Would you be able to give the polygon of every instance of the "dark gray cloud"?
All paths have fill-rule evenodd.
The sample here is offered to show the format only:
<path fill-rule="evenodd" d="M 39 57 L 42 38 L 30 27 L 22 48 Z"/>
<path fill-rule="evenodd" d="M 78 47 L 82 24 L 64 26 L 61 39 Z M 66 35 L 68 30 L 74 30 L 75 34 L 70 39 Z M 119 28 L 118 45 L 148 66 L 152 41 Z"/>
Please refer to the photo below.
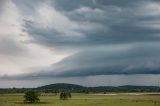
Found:
<path fill-rule="evenodd" d="M 77 0 L 56 0 L 52 1 L 48 0 L 46 1 L 26 1 L 27 3 L 20 1 L 16 1 L 17 7 L 20 8 L 22 12 L 26 12 L 26 14 L 30 14 L 30 17 L 35 17 L 34 19 L 26 17 L 24 20 L 25 24 L 24 27 L 24 31 L 28 33 L 32 38 L 28 43 L 34 43 L 43 45 L 57 50 L 61 48 L 66 49 L 72 50 L 76 50 L 81 51 L 68 57 L 64 59 L 60 62 L 53 65 L 53 69 L 46 69 L 36 73 L 22 76 L 27 78 L 36 77 L 40 78 L 43 77 L 61 77 L 84 76 L 100 75 L 117 74 L 160 74 L 160 66 L 159 68 L 160 60 L 160 52 L 159 48 L 160 44 L 158 43 L 160 40 L 160 22 L 159 18 L 160 8 L 159 9 L 160 3 L 155 0 L 138 0 L 134 1 L 124 0 L 81 0 L 77 2 Z M 39 14 L 39 8 L 42 8 L 42 14 Z M 26 5 L 22 7 L 17 4 L 21 4 Z M 53 15 L 58 15 L 58 19 L 56 16 Z M 33 11 L 29 11 L 33 8 Z M 40 17 L 42 15 L 45 17 Z"/>
<path fill-rule="evenodd" d="M 160 69 L 159 65 L 160 61 L 160 54 L 159 56 L 160 50 L 158 50 L 159 46 L 157 46 L 150 44 L 143 44 L 142 46 L 136 45 L 128 49 L 129 48 L 123 48 L 119 50 L 114 49 L 110 51 L 106 48 L 105 47 L 100 49 L 89 49 L 82 52 L 80 52 L 72 56 L 66 58 L 60 62 L 56 64 L 53 65 L 54 69 L 47 75 L 52 76 L 52 74 L 55 78 L 57 76 L 64 77 L 83 76 L 101 75 L 120 74 L 160 74 Z"/>
<path fill-rule="evenodd" d="M 160 74 L 160 65 L 159 67 L 160 59 L 160 52 L 159 47 L 157 42 L 156 46 L 153 44 L 141 44 L 141 46 L 140 47 L 138 43 L 131 47 L 130 46 L 124 47 L 124 45 L 123 45 L 112 48 L 112 45 L 111 48 L 113 49 L 107 49 L 111 47 L 109 47 L 105 49 L 103 48 L 97 49 L 93 49 L 93 48 L 83 51 L 80 52 L 71 56 L 67 57 L 61 61 L 57 63 L 52 65 L 51 67 L 38 69 L 33 73 L 31 73 L 20 75 L 9 77 L 11 76 L 4 76 L 1 78 L 6 79 L 23 79 L 28 80 L 46 78 L 52 78 L 81 77 L 91 76 L 100 75 L 121 75 L 126 74 L 124 75 L 141 74 Z M 117 48 L 121 48 L 122 49 L 117 49 Z"/>
<path fill-rule="evenodd" d="M 54 29 L 46 29 L 39 27 L 35 27 L 37 26 L 35 22 L 29 21 L 24 21 L 26 22 L 25 26 L 26 30 L 29 34 L 34 35 L 31 37 L 36 38 L 32 41 L 34 42 L 53 47 L 57 46 L 66 47 L 79 46 L 109 44 L 122 44 L 126 43 L 143 42 L 148 42 L 159 41 L 160 39 L 159 37 L 153 36 L 160 33 L 159 29 L 155 28 L 151 28 L 155 23 L 151 21 L 155 20 L 159 21 L 158 16 L 146 16 L 146 14 L 141 12 L 143 8 L 143 5 L 150 5 L 148 4 L 153 2 L 149 1 L 141 3 L 144 0 L 137 2 L 130 2 L 125 0 L 121 2 L 116 0 L 116 1 L 105 0 L 95 1 L 101 4 L 107 4 L 104 6 L 100 5 L 100 7 L 97 7 L 93 8 L 89 5 L 91 5 L 93 1 L 92 0 L 80 1 L 80 3 L 75 2 L 77 1 L 72 0 L 66 1 L 61 0 L 60 1 L 56 1 L 52 2 L 55 4 L 59 4 L 59 5 L 55 7 L 58 11 L 64 14 L 70 19 L 71 19 L 79 26 L 73 30 L 81 33 L 85 36 L 82 38 L 80 38 L 76 36 L 63 36 L 53 28 Z M 66 7 L 71 8 L 73 9 L 67 11 Z M 60 11 L 58 7 L 63 7 L 62 11 Z M 138 5 L 134 5 L 128 6 L 130 4 L 136 4 Z M 71 6 L 75 6 L 77 8 L 75 8 Z M 127 7 L 122 6 L 127 5 Z M 64 13 L 63 11 L 64 9 L 65 11 Z"/>
<path fill-rule="evenodd" d="M 70 11 L 74 10 L 78 8 L 80 8 L 84 6 L 87 6 L 95 8 L 96 6 L 92 0 L 82 0 L 77 3 L 77 1 L 75 0 L 70 1 L 72 0 L 54 0 L 57 2 L 53 2 L 52 5 L 56 6 L 56 8 L 62 11 Z"/>

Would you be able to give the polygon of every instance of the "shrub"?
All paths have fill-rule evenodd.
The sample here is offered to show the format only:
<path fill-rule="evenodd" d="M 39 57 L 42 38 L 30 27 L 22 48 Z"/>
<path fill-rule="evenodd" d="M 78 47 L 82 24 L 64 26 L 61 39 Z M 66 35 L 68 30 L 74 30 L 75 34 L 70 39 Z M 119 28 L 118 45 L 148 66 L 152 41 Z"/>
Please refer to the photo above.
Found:
<path fill-rule="evenodd" d="M 39 93 L 38 93 L 34 91 L 30 91 L 26 92 L 24 96 L 25 100 L 24 101 L 26 102 L 35 103 L 40 101 L 39 97 Z"/>

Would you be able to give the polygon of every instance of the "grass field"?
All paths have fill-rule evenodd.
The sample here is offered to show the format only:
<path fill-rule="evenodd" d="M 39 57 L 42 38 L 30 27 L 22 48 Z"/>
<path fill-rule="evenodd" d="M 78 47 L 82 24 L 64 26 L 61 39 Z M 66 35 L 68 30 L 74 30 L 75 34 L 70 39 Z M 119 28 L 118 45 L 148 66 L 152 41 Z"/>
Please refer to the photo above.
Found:
<path fill-rule="evenodd" d="M 32 104 L 23 103 L 23 94 L 1 94 L 0 97 L 0 106 L 160 106 L 160 95 L 135 95 L 127 94 L 109 95 L 98 95 L 92 94 L 72 94 L 72 98 L 68 100 L 59 100 L 59 96 L 58 95 L 56 96 L 51 94 L 40 96 L 41 101 L 40 103 Z"/>

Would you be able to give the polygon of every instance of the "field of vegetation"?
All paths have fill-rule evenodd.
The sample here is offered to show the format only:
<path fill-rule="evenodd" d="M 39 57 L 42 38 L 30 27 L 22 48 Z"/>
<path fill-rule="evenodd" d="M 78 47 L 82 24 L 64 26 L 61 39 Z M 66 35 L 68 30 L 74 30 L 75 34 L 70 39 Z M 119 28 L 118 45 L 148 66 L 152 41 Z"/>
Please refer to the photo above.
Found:
<path fill-rule="evenodd" d="M 61 100 L 59 99 L 59 95 L 51 94 L 41 94 L 40 98 L 40 102 L 38 103 L 25 103 L 23 102 L 24 98 L 22 97 L 25 95 L 21 94 L 1 94 L 0 97 L 0 106 L 160 106 L 160 95 L 135 95 L 127 94 L 109 95 L 105 95 L 87 94 L 78 94 L 74 93 L 76 94 L 72 94 L 72 98 L 67 100 Z"/>

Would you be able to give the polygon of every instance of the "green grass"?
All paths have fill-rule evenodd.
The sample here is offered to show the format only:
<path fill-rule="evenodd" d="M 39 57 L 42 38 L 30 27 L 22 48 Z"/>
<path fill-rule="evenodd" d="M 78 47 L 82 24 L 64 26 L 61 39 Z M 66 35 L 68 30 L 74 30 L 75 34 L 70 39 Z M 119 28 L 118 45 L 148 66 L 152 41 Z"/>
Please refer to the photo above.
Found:
<path fill-rule="evenodd" d="M 59 96 L 57 94 L 57 96 L 50 94 L 51 95 L 40 96 L 41 101 L 40 103 L 32 104 L 23 103 L 23 94 L 3 94 L 5 95 L 0 95 L 0 106 L 160 106 L 160 95 L 124 95 L 124 94 L 108 96 L 106 95 L 101 95 L 83 94 L 72 94 L 72 98 L 68 100 L 59 100 Z"/>

